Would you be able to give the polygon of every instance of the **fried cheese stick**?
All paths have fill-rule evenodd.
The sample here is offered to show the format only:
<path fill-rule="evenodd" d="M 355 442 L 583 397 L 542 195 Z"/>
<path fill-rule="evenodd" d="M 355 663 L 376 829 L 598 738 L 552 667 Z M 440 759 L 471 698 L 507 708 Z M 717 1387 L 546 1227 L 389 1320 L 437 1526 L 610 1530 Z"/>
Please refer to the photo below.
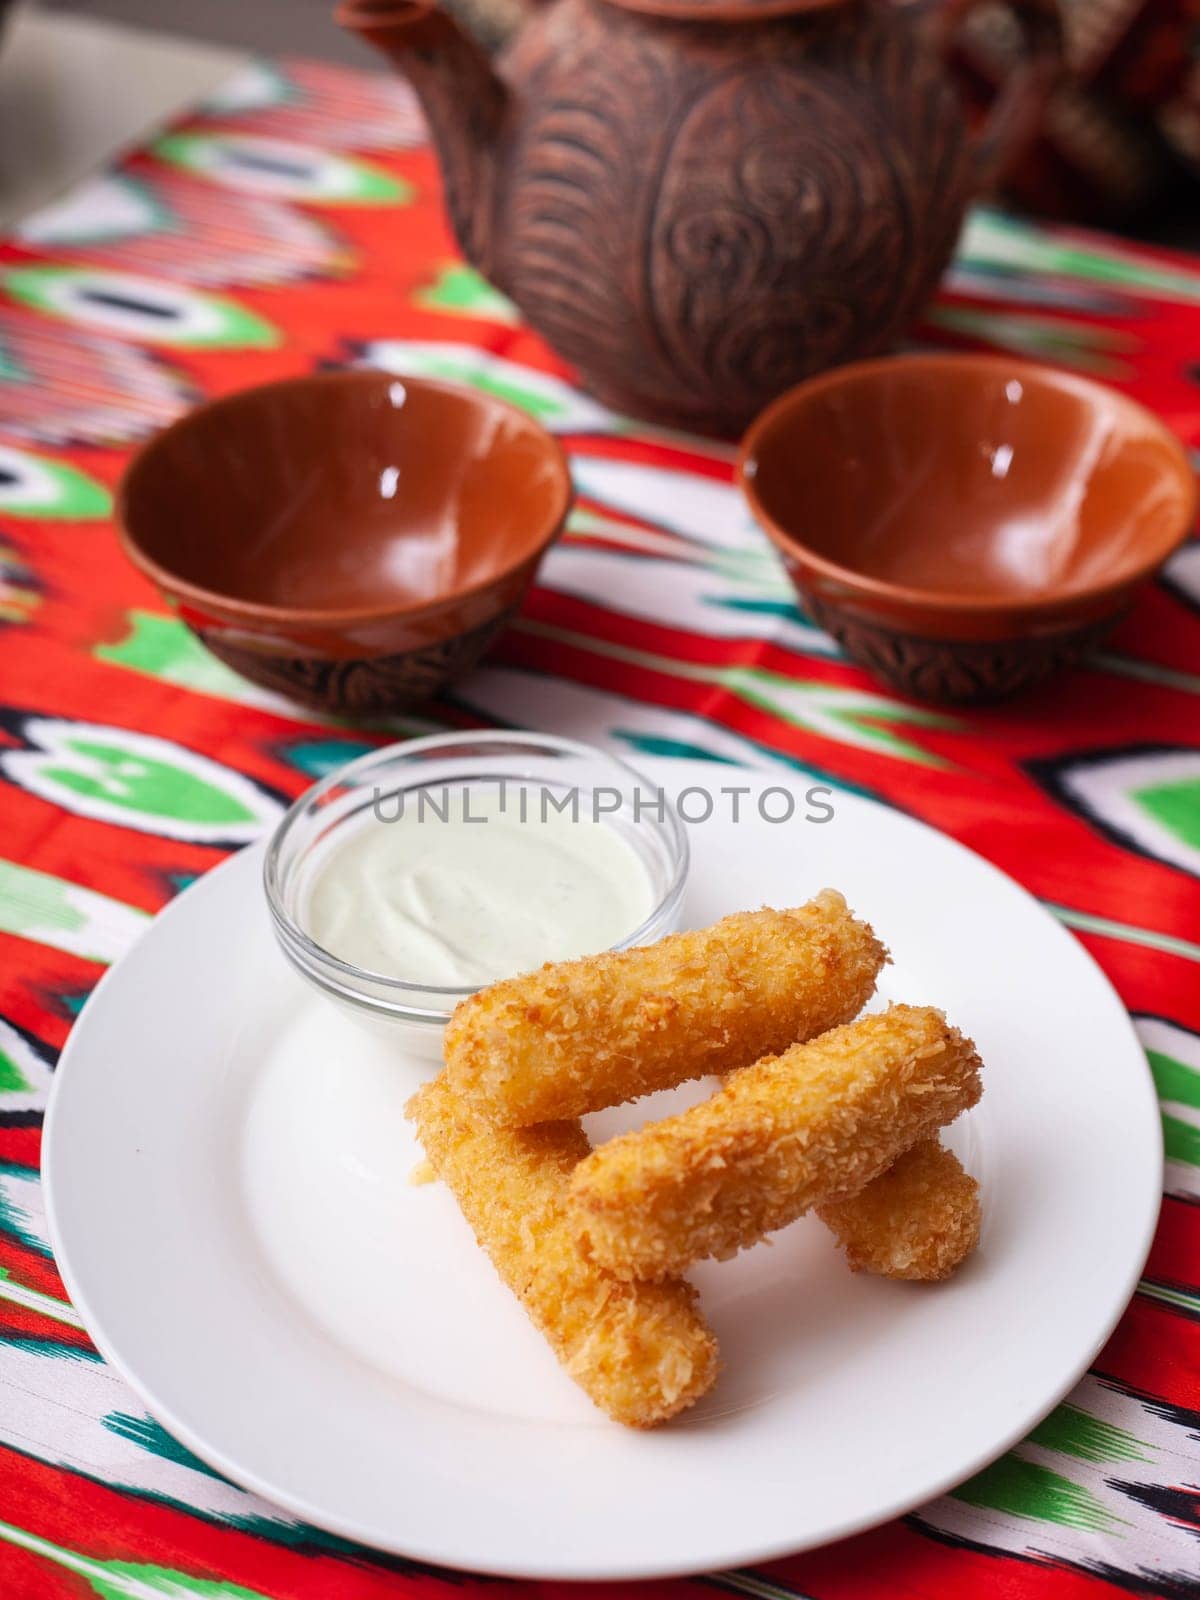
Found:
<path fill-rule="evenodd" d="M 651 1284 L 621 1282 L 579 1254 L 566 1208 L 570 1173 L 590 1149 L 587 1138 L 577 1120 L 515 1130 L 497 1130 L 472 1118 L 442 1077 L 422 1087 L 406 1108 L 435 1172 L 449 1186 L 483 1250 L 573 1379 L 612 1419 L 641 1429 L 657 1425 L 691 1405 L 714 1383 L 719 1367 L 717 1342 L 698 1308 L 693 1286 L 678 1280 Z"/>
<path fill-rule="evenodd" d="M 980 1234 L 981 1214 L 978 1182 L 967 1174 L 956 1157 L 935 1138 L 922 1139 L 854 1197 L 817 1205 L 815 1212 L 836 1237 L 852 1269 L 905 1281 L 939 1281 L 949 1277 L 974 1249 Z"/>
<path fill-rule="evenodd" d="M 726 1259 L 814 1207 L 855 1196 L 918 1141 L 931 1135 L 978 1099 L 980 1062 L 973 1045 L 932 1008 L 896 1005 L 734 1073 L 710 1099 L 666 1120 L 619 1137 L 593 1151 L 574 1171 L 570 1185 L 577 1237 L 585 1254 L 623 1278 L 653 1280 L 677 1273 L 706 1256 Z"/>
<path fill-rule="evenodd" d="M 853 916 L 837 891 L 827 890 L 795 910 L 735 913 L 705 930 L 673 934 L 652 945 L 547 966 L 531 974 L 496 983 L 458 1005 L 445 1032 L 446 1075 L 453 1089 L 482 1118 L 509 1127 L 579 1116 L 702 1076 L 730 1071 L 851 1019 L 869 998 L 888 954 L 869 926 Z"/>

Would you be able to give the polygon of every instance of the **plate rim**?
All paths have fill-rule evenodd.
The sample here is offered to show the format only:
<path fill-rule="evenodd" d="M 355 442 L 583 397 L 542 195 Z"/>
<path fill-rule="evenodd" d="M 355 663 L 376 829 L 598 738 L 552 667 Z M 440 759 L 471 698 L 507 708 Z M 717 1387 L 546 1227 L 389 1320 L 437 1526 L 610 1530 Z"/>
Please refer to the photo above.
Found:
<path fill-rule="evenodd" d="M 971 860 L 1018 895 L 1063 936 L 1115 1002 L 1125 1023 L 1125 1035 L 1144 1063 L 1140 1076 L 1159 1136 L 1146 1156 L 1153 1159 L 1153 1204 L 1143 1224 L 1135 1259 L 1123 1278 L 1115 1310 L 1065 1377 L 968 1465 L 937 1476 L 915 1496 L 906 1492 L 860 1515 L 848 1516 L 813 1535 L 729 1545 L 719 1553 L 683 1559 L 592 1562 L 587 1570 L 534 1560 L 520 1565 L 486 1559 L 465 1563 L 441 1543 L 406 1537 L 403 1542 L 351 1517 L 327 1513 L 298 1494 L 283 1491 L 213 1446 L 172 1411 L 121 1357 L 88 1301 L 59 1229 L 55 1191 L 57 1110 L 70 1060 L 80 1052 L 84 1020 L 93 1002 L 143 940 L 153 936 L 160 922 L 183 910 L 215 877 L 249 873 L 254 861 L 260 878 L 266 839 L 242 846 L 201 876 L 158 911 L 134 943 L 102 974 L 72 1027 L 56 1064 L 42 1127 L 41 1175 L 43 1202 L 54 1260 L 69 1298 L 94 1346 L 145 1406 L 148 1413 L 200 1460 L 239 1486 L 313 1526 L 382 1553 L 449 1570 L 523 1581 L 594 1583 L 657 1581 L 773 1562 L 846 1539 L 918 1510 L 999 1458 L 1021 1441 L 1084 1377 L 1129 1307 L 1154 1240 L 1161 1211 L 1164 1159 L 1158 1096 L 1129 1010 L 1091 952 L 1024 885 L 970 847 L 903 809 L 832 783 L 834 793 L 863 808 L 900 818 Z M 711 769 L 712 763 L 688 757 L 641 757 L 647 776 L 659 771 L 677 777 L 689 770 Z M 724 770 L 795 785 L 807 780 L 807 773 L 721 763 Z"/>

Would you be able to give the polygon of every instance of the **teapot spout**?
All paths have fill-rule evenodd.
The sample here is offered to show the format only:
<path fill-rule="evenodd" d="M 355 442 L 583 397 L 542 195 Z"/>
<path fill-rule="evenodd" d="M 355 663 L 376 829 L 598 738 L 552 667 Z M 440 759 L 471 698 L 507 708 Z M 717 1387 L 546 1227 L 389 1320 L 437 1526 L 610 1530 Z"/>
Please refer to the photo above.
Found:
<path fill-rule="evenodd" d="M 506 86 L 481 48 L 445 13 L 427 0 L 344 0 L 334 13 L 337 21 L 379 50 L 412 84 L 427 119 L 442 171 L 447 211 L 463 256 L 487 276 L 491 276 L 493 196 L 497 163 L 497 144 L 508 98 Z"/>

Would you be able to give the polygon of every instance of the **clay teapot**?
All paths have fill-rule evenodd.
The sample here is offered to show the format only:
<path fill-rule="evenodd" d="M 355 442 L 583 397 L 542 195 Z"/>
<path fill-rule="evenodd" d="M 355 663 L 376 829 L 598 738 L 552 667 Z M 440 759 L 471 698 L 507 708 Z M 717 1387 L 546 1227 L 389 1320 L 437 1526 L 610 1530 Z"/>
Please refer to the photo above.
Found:
<path fill-rule="evenodd" d="M 444 12 L 422 1 L 345 0 L 337 18 L 384 52 L 411 81 L 426 113 L 443 172 L 448 213 L 462 253 L 612 408 L 680 428 L 735 436 L 775 395 L 816 371 L 888 347 L 920 312 L 948 261 L 968 202 L 991 182 L 1010 147 L 1031 131 L 1061 62 L 1060 31 L 1052 0 L 1013 0 L 1023 51 L 984 128 L 970 133 L 944 58 L 958 23 L 975 0 L 898 5 L 889 0 L 554 0 L 533 9 L 495 64 Z"/>

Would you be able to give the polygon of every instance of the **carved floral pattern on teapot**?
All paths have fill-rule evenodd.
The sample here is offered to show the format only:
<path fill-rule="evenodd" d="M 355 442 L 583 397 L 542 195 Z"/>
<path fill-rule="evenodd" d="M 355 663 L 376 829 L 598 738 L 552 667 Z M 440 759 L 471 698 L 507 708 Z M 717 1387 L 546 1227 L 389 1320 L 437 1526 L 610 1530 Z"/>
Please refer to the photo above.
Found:
<path fill-rule="evenodd" d="M 358 0 L 340 13 L 408 73 L 425 107 L 446 178 L 447 207 L 461 248 L 603 400 L 615 408 L 680 427 L 734 435 L 774 396 L 815 371 L 888 347 L 917 316 L 949 260 L 966 206 L 994 160 L 994 139 L 969 136 L 956 90 L 930 34 L 927 11 L 849 0 L 780 16 L 717 0 L 696 20 L 697 0 L 664 18 L 604 0 L 560 0 L 534 12 L 494 68 L 442 13 L 420 4 L 389 6 Z M 1046 90 L 1058 58 L 1057 26 L 1046 0 L 1020 0 L 1030 55 L 1010 86 L 1000 120 L 1015 128 Z"/>

